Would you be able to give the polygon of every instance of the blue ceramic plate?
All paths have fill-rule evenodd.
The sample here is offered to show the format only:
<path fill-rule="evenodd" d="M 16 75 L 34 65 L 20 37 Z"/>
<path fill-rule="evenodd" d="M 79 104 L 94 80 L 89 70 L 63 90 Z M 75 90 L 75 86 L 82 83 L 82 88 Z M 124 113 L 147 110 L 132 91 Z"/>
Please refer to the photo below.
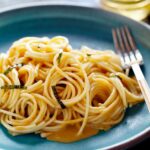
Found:
<path fill-rule="evenodd" d="M 27 6 L 15 8 L 10 8 L 7 10 L 0 10 L 0 51 L 7 51 L 12 42 L 22 37 L 27 36 L 47 36 L 51 37 L 56 35 L 60 35 L 67 36 L 74 48 L 80 48 L 81 45 L 86 45 L 93 48 L 104 49 L 113 49 L 113 42 L 111 32 L 111 28 L 123 25 L 127 25 L 131 28 L 136 39 L 137 44 L 143 55 L 145 64 L 144 63 L 143 70 L 146 78 L 150 85 L 150 29 L 144 25 L 141 24 L 121 16 L 107 12 L 103 10 L 96 9 L 71 6 L 39 5 L 33 6 Z M 0 127 L 0 148 L 7 150 L 27 149 L 42 150 L 50 149 L 57 150 L 77 150 L 84 149 L 88 150 L 97 149 L 107 149 L 116 148 L 127 147 L 141 140 L 150 134 L 150 114 L 149 114 L 145 104 L 141 103 L 126 111 L 126 115 L 122 122 L 106 132 L 102 131 L 97 135 L 84 140 L 68 144 L 59 143 L 50 141 L 43 139 L 38 135 L 31 134 L 20 136 L 13 137 L 2 127 Z"/>

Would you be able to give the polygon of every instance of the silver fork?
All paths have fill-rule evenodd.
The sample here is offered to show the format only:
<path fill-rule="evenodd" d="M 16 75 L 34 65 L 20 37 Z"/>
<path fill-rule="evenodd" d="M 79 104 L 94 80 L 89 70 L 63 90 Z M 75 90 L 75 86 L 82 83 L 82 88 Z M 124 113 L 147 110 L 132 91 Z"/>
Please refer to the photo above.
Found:
<path fill-rule="evenodd" d="M 116 51 L 119 55 L 120 56 L 122 65 L 124 69 L 127 69 L 132 68 L 139 85 L 139 86 L 141 90 L 148 108 L 148 109 L 150 113 L 150 90 L 147 82 L 146 81 L 144 76 L 141 70 L 140 65 L 143 64 L 143 60 L 142 56 L 140 52 L 137 48 L 135 44 L 134 40 L 130 32 L 128 27 L 126 26 L 124 27 L 113 29 L 112 30 L 113 39 Z"/>

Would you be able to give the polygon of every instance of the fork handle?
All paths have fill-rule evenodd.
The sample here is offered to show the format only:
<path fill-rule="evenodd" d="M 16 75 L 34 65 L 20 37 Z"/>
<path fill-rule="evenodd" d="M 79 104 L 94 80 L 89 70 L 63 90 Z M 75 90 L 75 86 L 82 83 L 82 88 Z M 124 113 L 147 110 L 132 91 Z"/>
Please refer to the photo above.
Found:
<path fill-rule="evenodd" d="M 132 64 L 131 66 L 138 82 L 139 84 L 139 86 L 143 95 L 149 111 L 150 113 L 150 89 L 146 80 L 143 74 L 139 65 L 140 64 L 134 63 L 136 64 Z"/>

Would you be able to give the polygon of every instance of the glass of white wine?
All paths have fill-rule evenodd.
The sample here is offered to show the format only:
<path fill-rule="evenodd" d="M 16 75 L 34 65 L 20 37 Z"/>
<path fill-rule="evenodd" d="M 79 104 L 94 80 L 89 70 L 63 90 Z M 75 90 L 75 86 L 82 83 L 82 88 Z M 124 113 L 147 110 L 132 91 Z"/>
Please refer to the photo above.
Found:
<path fill-rule="evenodd" d="M 107 10 L 115 12 L 126 16 L 136 20 L 139 21 L 145 19 L 150 13 L 150 0 L 101 0 L 102 9 L 103 8 Z"/>

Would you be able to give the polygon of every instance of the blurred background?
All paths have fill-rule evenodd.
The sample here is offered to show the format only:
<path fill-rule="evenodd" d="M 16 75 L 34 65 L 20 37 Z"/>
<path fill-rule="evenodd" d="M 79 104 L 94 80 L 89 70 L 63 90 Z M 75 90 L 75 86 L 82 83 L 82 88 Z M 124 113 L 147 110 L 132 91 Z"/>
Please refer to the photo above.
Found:
<path fill-rule="evenodd" d="M 18 4 L 22 5 L 24 4 L 37 3 L 41 2 L 45 3 L 48 2 L 52 4 L 62 4 L 75 5 L 93 7 L 100 8 L 117 13 L 124 15 L 138 21 L 144 21 L 142 20 L 149 22 L 150 8 L 150 0 L 0 0 L 0 7 L 2 8 L 7 7 Z"/>

